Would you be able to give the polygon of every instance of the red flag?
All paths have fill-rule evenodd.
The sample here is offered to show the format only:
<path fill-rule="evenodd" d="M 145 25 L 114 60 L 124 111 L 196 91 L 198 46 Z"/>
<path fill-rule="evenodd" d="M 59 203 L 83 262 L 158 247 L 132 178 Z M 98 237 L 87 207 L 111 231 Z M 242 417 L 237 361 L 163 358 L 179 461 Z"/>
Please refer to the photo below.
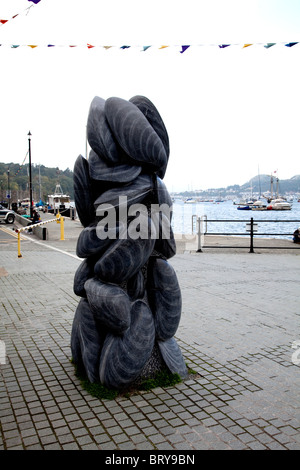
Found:
<path fill-rule="evenodd" d="M 9 20 L 0 20 L 0 23 L 4 24 Z"/>

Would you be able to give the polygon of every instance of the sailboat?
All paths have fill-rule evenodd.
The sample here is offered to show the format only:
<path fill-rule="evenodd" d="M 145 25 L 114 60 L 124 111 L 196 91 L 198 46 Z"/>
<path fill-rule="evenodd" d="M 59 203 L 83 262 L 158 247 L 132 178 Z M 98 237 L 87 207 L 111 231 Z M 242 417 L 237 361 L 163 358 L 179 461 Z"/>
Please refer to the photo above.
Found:
<path fill-rule="evenodd" d="M 268 210 L 291 210 L 292 206 L 292 205 L 283 198 L 279 196 L 279 179 L 277 176 L 276 181 L 276 196 L 277 197 L 273 198 L 273 175 L 269 175 L 271 176 L 271 196 L 268 201 L 270 203 L 267 207 Z"/>

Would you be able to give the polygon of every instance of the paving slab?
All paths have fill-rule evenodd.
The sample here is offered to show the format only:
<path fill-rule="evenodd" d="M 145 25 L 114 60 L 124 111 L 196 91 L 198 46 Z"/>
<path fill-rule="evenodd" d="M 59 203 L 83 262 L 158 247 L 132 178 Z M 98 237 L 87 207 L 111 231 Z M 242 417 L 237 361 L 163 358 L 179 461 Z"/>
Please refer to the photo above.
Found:
<path fill-rule="evenodd" d="M 5 358 L 0 365 L 0 450 L 96 449 L 105 451 L 142 450 L 149 452 L 216 450 L 300 449 L 300 367 L 296 342 L 300 340 L 299 325 L 299 299 L 300 259 L 297 251 L 283 253 L 278 250 L 252 254 L 222 250 L 197 252 L 192 249 L 178 254 L 169 261 L 176 271 L 182 291 L 183 304 L 181 320 L 176 336 L 187 364 L 197 372 L 196 376 L 172 387 L 158 388 L 111 400 L 101 400 L 91 396 L 82 388 L 71 363 L 70 339 L 73 317 L 79 299 L 73 292 L 73 276 L 81 261 L 76 255 L 76 240 L 82 228 L 79 222 L 70 220 L 65 223 L 65 241 L 59 238 L 59 225 L 54 223 L 48 240 L 42 241 L 31 235 L 25 235 L 21 242 L 22 257 L 18 259 L 16 238 L 0 243 L 0 279 L 1 291 L 0 340 L 5 346 Z"/>

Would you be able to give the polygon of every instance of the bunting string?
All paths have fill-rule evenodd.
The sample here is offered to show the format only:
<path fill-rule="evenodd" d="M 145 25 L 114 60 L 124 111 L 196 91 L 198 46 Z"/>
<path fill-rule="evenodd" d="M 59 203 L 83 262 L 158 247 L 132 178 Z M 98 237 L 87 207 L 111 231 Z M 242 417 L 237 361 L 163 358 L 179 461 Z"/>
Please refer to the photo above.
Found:
<path fill-rule="evenodd" d="M 14 176 L 18 176 L 17 175 L 21 170 L 21 169 L 25 162 L 29 153 L 29 149 L 26 153 L 26 154 L 22 162 L 19 166 L 19 167 Z"/>
<path fill-rule="evenodd" d="M 123 45 L 119 46 L 111 45 L 95 45 L 88 43 L 84 45 L 76 44 L 68 45 L 70 44 L 61 45 L 49 44 L 45 45 L 37 44 L 0 44 L 0 46 L 6 46 L 15 49 L 21 47 L 29 47 L 34 50 L 36 47 L 45 46 L 49 48 L 54 47 L 70 47 L 68 48 L 84 47 L 89 49 L 98 48 L 103 48 L 107 50 L 114 48 L 125 50 L 132 48 L 139 48 L 142 52 L 146 52 L 150 48 L 155 48 L 156 46 L 150 45 L 141 46 L 133 45 Z M 162 45 L 158 47 L 159 51 L 168 48 L 173 48 L 175 47 L 181 49 L 178 51 L 182 54 L 187 51 L 191 47 L 199 47 L 204 46 L 217 47 L 221 49 L 227 48 L 231 46 L 239 46 L 244 49 L 256 45 L 262 46 L 266 49 L 270 48 L 277 45 L 283 45 L 290 48 L 300 43 L 298 42 L 273 43 L 259 43 L 227 44 L 219 44 L 177 45 Z M 0 19 L 0 26 L 2 26 L 11 20 L 25 13 L 28 14 L 30 9 L 39 3 L 42 0 L 28 0 L 31 4 L 24 11 L 13 16 L 9 19 Z"/>
<path fill-rule="evenodd" d="M 8 22 L 9 21 L 16 18 L 17 17 L 25 14 L 26 12 L 26 16 L 28 14 L 30 9 L 35 5 L 39 3 L 42 0 L 27 0 L 33 3 L 22 12 L 22 13 L 15 14 L 15 15 L 8 19 L 0 19 L 0 26 L 2 26 Z"/>
<path fill-rule="evenodd" d="M 169 48 L 179 48 L 179 52 L 182 54 L 186 52 L 189 48 L 194 47 L 216 47 L 222 49 L 227 48 L 231 46 L 238 46 L 245 49 L 251 46 L 263 46 L 266 50 L 274 46 L 284 46 L 290 48 L 300 43 L 298 42 L 282 42 L 280 43 L 255 43 L 213 44 L 184 45 L 165 45 L 157 46 L 149 45 L 145 46 L 135 45 L 123 45 L 119 46 L 111 45 L 95 45 L 88 43 L 84 45 L 78 44 L 74 44 L 70 45 L 66 44 L 57 44 L 59 45 L 51 44 L 0 44 L 0 47 L 9 47 L 15 49 L 21 47 L 29 47 L 32 49 L 39 47 L 45 47 L 50 48 L 54 47 L 85 48 L 89 49 L 98 48 L 103 48 L 107 50 L 112 49 L 117 49 L 126 50 L 130 49 L 139 48 L 141 52 L 146 52 L 149 48 L 161 50 Z M 41 0 L 35 0 L 36 2 Z"/>

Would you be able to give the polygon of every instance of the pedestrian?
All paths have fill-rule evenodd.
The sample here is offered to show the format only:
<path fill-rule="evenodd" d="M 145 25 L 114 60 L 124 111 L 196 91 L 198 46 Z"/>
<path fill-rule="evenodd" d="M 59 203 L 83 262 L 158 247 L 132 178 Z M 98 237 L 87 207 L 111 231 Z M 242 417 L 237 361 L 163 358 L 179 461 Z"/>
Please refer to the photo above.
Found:
<path fill-rule="evenodd" d="M 40 217 L 37 211 L 35 210 L 34 209 L 32 213 L 33 215 L 31 219 L 30 218 L 31 222 L 27 225 L 31 225 L 30 226 L 35 224 L 39 222 L 40 221 Z M 32 229 L 30 229 L 29 228 L 28 233 L 32 233 Z"/>
<path fill-rule="evenodd" d="M 300 227 L 294 231 L 293 238 L 293 242 L 296 243 L 300 244 Z"/>

